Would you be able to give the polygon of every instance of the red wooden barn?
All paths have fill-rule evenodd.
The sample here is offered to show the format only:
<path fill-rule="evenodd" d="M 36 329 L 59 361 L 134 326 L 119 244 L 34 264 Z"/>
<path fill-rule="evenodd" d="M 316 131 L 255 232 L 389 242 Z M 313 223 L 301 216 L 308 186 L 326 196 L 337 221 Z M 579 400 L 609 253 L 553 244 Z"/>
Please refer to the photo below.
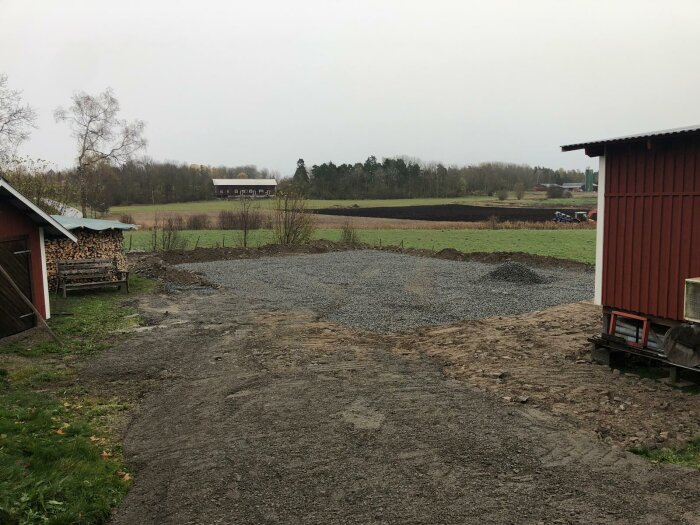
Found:
<path fill-rule="evenodd" d="M 8 182 L 0 177 L 0 266 L 5 272 L 0 271 L 0 338 L 20 332 L 36 325 L 37 319 L 31 307 L 26 304 L 22 295 L 29 299 L 41 315 L 46 319 L 50 317 L 44 239 L 52 237 L 67 237 L 76 243 L 76 238 L 53 218 L 45 213 L 11 186 Z M 20 289 L 21 294 L 17 292 L 12 283 Z"/>
<path fill-rule="evenodd" d="M 687 368 L 700 368 L 700 326 L 690 320 L 698 321 L 697 312 L 689 312 L 700 299 L 700 285 L 687 284 L 686 280 L 700 277 L 700 126 L 696 126 L 562 146 L 562 151 L 583 150 L 588 156 L 599 157 L 598 212 L 595 292 L 596 303 L 603 305 L 604 321 L 603 335 L 595 341 L 599 347 L 644 355 Z M 686 308 L 686 289 L 689 302 Z"/>

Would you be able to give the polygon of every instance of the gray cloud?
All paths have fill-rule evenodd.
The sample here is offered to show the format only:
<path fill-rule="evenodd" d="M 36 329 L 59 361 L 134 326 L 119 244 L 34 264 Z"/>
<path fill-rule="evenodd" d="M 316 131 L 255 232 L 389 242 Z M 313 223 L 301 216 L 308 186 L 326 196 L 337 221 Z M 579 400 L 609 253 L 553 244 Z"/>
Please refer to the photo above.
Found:
<path fill-rule="evenodd" d="M 502 0 L 498 1 L 318 0 L 241 2 L 169 1 L 73 2 L 0 0 L 0 69 L 40 113 L 39 128 L 20 152 L 70 166 L 75 152 L 67 129 L 51 120 L 54 107 L 68 104 L 72 91 L 98 92 L 111 85 L 122 104 L 123 117 L 145 119 L 151 158 L 226 165 L 252 163 L 290 174 L 299 156 L 309 163 L 357 161 L 371 154 L 379 157 L 401 155 L 458 164 L 495 160 L 580 168 L 596 164 L 580 153 L 560 154 L 559 144 L 700 122 L 696 94 L 700 73 L 696 65 L 700 34 L 696 28 L 700 7 L 696 1 L 604 0 Z"/>

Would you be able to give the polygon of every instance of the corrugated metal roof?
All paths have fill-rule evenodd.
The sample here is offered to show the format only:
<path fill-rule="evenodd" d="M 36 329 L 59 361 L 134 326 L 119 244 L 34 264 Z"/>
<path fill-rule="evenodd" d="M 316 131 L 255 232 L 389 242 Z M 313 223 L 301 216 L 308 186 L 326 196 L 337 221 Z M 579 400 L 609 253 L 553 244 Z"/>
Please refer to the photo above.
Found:
<path fill-rule="evenodd" d="M 274 179 L 213 179 L 214 186 L 226 186 L 230 185 L 245 186 L 276 186 L 278 182 Z"/>
<path fill-rule="evenodd" d="M 130 230 L 137 229 L 137 225 L 123 223 L 118 221 L 81 218 L 56 215 L 51 216 L 67 230 L 73 230 L 82 228 L 94 231 L 115 230 Z"/>
<path fill-rule="evenodd" d="M 692 126 L 671 129 L 649 132 L 623 136 L 600 140 L 591 141 L 567 145 L 561 146 L 562 151 L 570 151 L 582 149 L 593 146 L 597 146 L 606 144 L 645 139 L 671 135 L 698 132 L 700 132 L 700 125 L 696 125 Z"/>

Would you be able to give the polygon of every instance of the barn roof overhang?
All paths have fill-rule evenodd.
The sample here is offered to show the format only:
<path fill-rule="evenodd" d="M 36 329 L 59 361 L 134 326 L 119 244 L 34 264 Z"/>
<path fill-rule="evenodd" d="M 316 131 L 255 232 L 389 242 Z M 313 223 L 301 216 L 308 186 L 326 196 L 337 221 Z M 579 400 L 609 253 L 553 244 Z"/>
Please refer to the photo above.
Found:
<path fill-rule="evenodd" d="M 278 182 L 274 179 L 212 179 L 213 185 L 216 186 L 276 186 Z"/>
<path fill-rule="evenodd" d="M 684 127 L 637 134 L 605 139 L 572 144 L 561 146 L 561 150 L 565 152 L 583 149 L 588 156 L 595 157 L 604 155 L 606 145 L 630 143 L 636 142 L 639 143 L 646 143 L 649 148 L 651 148 L 654 140 L 671 138 L 677 136 L 695 134 L 700 134 L 700 124 L 694 126 Z"/>
<path fill-rule="evenodd" d="M 10 185 L 8 181 L 0 176 L 0 201 L 5 201 L 27 215 L 37 226 L 44 227 L 44 232 L 47 237 L 66 237 L 72 241 L 77 243 L 77 238 L 57 221 L 42 210 L 18 191 Z"/>

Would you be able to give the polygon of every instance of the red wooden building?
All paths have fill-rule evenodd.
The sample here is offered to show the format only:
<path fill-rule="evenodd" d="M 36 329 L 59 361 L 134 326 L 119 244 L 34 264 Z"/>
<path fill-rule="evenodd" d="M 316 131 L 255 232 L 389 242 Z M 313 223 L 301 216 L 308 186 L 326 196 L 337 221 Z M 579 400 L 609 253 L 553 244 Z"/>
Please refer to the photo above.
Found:
<path fill-rule="evenodd" d="M 686 280 L 700 277 L 700 126 L 696 126 L 562 146 L 562 151 L 583 150 L 588 156 L 599 157 L 598 209 L 595 300 L 604 307 L 604 331 L 596 343 L 613 351 L 618 349 L 659 359 L 675 365 L 695 368 L 700 365 L 700 339 L 688 335 L 679 337 L 686 343 L 685 358 L 678 355 L 679 349 L 675 344 L 678 330 L 668 330 L 689 323 L 685 306 L 686 294 Z M 698 327 L 686 326 L 683 330 L 700 333 Z"/>
<path fill-rule="evenodd" d="M 66 237 L 75 242 L 76 238 L 55 220 L 36 206 L 17 191 L 5 180 L 0 177 L 0 266 L 5 272 L 0 271 L 0 338 L 20 332 L 36 325 L 37 319 L 32 309 L 25 302 L 22 295 L 29 299 L 41 315 L 46 319 L 50 317 L 44 239 L 54 237 Z M 20 289 L 21 294 L 14 288 L 13 283 Z"/>
<path fill-rule="evenodd" d="M 220 198 L 237 198 L 241 197 L 258 198 L 263 198 L 274 197 L 276 192 L 277 183 L 275 179 L 212 179 L 215 197 Z"/>

